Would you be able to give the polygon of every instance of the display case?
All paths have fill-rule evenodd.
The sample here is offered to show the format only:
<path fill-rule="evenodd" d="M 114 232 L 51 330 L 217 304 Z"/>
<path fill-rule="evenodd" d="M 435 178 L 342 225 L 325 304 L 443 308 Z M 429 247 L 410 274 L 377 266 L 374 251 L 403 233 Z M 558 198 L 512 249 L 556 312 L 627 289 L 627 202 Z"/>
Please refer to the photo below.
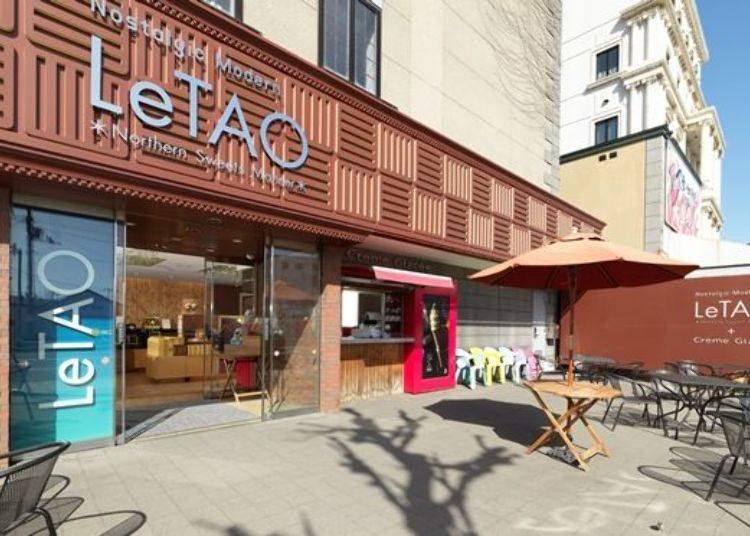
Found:
<path fill-rule="evenodd" d="M 362 288 L 346 287 L 342 293 L 342 338 L 347 339 L 391 339 L 404 337 L 404 295 L 402 290 L 389 290 L 373 288 Z"/>

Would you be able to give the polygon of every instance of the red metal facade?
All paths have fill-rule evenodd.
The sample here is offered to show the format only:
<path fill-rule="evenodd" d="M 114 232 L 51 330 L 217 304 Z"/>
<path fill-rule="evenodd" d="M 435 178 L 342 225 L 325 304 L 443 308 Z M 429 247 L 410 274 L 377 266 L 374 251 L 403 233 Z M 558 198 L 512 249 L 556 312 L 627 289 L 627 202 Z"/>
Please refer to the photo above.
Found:
<path fill-rule="evenodd" d="M 207 51 L 204 63 L 190 57 L 180 60 L 167 48 L 95 14 L 91 0 L 5 0 L 0 15 L 0 172 L 32 178 L 205 210 L 255 214 L 254 219 L 351 239 L 372 233 L 499 261 L 576 227 L 599 231 L 604 224 L 397 112 L 390 106 L 280 48 L 196 0 L 177 2 L 154 0 L 107 0 L 105 4 Z M 98 119 L 139 136 L 157 136 L 162 141 L 250 167 L 253 163 L 265 172 L 282 173 L 261 150 L 255 163 L 239 139 L 224 135 L 216 147 L 206 144 L 207 138 L 234 93 L 239 97 L 251 131 L 257 133 L 263 117 L 278 110 L 296 119 L 309 139 L 309 157 L 304 167 L 282 175 L 304 180 L 306 193 L 299 193 L 259 180 L 250 173 L 240 175 L 210 169 L 195 162 L 136 149 L 116 136 L 97 136 L 90 126 Z M 174 104 L 172 125 L 160 130 L 144 126 L 127 105 L 129 89 L 138 81 L 151 81 L 166 89 Z M 91 35 L 103 40 L 102 97 L 121 104 L 126 113 L 118 118 L 94 109 L 90 103 Z M 189 86 L 174 79 L 176 69 L 213 84 L 213 92 L 199 93 L 198 138 L 189 136 Z M 216 72 L 215 53 L 278 84 L 279 94 Z M 292 160 L 301 152 L 300 140 L 289 128 L 277 131 L 271 141 L 275 153 Z"/>

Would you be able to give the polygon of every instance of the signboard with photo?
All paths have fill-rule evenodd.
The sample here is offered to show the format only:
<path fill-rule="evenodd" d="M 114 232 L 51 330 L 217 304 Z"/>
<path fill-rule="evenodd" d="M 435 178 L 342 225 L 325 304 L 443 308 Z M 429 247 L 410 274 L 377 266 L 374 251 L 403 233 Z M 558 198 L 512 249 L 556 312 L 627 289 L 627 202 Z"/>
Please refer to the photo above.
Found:
<path fill-rule="evenodd" d="M 698 220 L 700 208 L 700 183 L 678 148 L 672 142 L 667 147 L 666 183 L 665 188 L 666 193 L 665 222 L 671 229 L 680 234 L 695 236 L 698 231 Z"/>

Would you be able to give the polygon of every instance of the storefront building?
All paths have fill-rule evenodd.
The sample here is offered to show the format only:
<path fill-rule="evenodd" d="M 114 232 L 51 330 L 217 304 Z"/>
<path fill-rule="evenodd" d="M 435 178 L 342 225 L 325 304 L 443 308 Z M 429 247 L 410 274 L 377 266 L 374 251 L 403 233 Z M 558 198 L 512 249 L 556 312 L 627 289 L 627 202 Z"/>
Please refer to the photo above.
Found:
<path fill-rule="evenodd" d="M 467 273 L 576 229 L 601 230 L 603 223 L 399 112 L 379 98 L 273 44 L 248 27 L 199 1 L 168 3 L 157 0 L 32 2 L 13 1 L 0 14 L 0 399 L 2 446 L 18 447 L 63 438 L 84 446 L 126 441 L 135 437 L 333 409 L 350 400 L 394 392 L 419 392 L 452 387 L 455 344 L 489 344 L 499 333 L 474 321 L 503 313 L 518 324 L 518 307 L 497 308 L 500 299 L 526 305 L 530 321 L 536 304 L 550 297 L 506 290 L 480 292 L 464 279 Z"/>

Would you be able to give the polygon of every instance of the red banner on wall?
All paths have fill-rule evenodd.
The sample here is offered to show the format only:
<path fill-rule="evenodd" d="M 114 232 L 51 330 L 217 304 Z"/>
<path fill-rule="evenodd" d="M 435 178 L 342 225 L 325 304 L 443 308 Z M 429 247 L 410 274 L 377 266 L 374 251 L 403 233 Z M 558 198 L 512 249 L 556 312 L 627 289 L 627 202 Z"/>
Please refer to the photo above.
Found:
<path fill-rule="evenodd" d="M 665 361 L 688 359 L 701 363 L 744 364 L 750 367 L 750 276 L 734 276 L 688 279 L 643 287 L 588 291 L 576 303 L 575 320 L 575 353 L 610 357 L 622 362 L 643 360 L 648 368 L 661 367 Z M 562 322 L 563 332 L 567 332 L 568 314 L 564 311 Z M 561 355 L 567 355 L 567 342 L 562 340 Z"/>

